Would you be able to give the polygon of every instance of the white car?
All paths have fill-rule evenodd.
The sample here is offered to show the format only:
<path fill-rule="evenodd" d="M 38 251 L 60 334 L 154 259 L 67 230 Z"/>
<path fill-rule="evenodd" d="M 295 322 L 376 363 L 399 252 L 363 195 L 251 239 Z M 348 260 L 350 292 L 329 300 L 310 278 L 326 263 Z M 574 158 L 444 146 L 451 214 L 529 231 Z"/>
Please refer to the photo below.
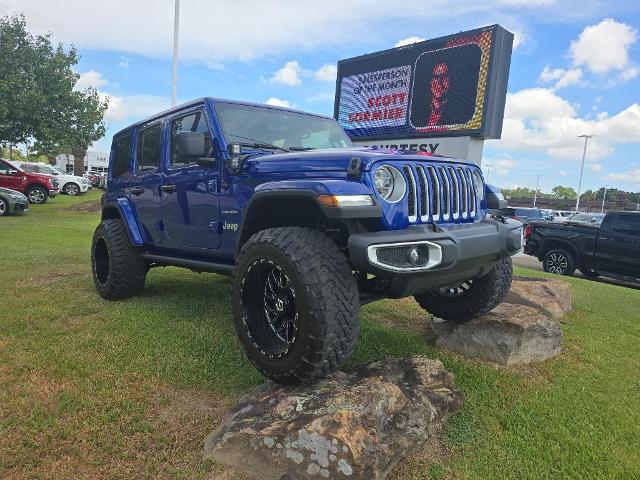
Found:
<path fill-rule="evenodd" d="M 552 210 L 552 213 L 554 217 L 553 221 L 557 223 L 561 223 L 569 220 L 569 216 L 570 217 L 575 214 L 575 211 L 564 211 Z"/>
<path fill-rule="evenodd" d="M 89 180 L 85 178 L 68 174 L 63 170 L 54 166 L 40 163 L 29 163 L 23 162 L 16 165 L 28 172 L 38 173 L 57 177 L 60 187 L 60 192 L 73 196 L 86 192 L 91 189 L 91 184 Z"/>

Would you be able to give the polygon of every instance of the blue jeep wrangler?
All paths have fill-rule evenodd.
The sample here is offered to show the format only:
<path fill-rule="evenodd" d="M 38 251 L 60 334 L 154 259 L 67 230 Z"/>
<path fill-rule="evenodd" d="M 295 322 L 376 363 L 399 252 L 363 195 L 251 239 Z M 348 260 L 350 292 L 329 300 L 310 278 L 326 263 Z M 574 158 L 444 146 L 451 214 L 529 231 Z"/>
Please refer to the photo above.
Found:
<path fill-rule="evenodd" d="M 93 236 L 92 267 L 95 286 L 102 297 L 117 301 L 140 293 L 149 268 L 174 265 L 198 271 L 232 275 L 233 316 L 238 336 L 252 362 L 267 377 L 285 384 L 306 382 L 337 369 L 352 352 L 359 332 L 359 306 L 380 299 L 413 296 L 428 313 L 455 322 L 466 322 L 498 306 L 511 285 L 511 256 L 521 248 L 521 222 L 503 218 L 486 219 L 486 209 L 505 207 L 498 191 L 484 183 L 479 166 L 465 161 L 408 152 L 354 148 L 349 138 L 332 118 L 277 107 L 206 98 L 173 108 L 131 126 L 114 135 L 110 157 L 107 191 L 103 199 L 102 219 Z"/>

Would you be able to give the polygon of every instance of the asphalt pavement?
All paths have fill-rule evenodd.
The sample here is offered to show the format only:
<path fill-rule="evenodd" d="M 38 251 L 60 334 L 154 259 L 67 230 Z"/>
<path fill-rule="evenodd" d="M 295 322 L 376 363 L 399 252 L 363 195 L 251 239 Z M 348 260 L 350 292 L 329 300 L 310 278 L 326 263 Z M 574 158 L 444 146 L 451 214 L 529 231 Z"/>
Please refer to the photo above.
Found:
<path fill-rule="evenodd" d="M 513 264 L 517 266 L 540 271 L 543 271 L 542 263 L 535 257 L 520 252 L 513 257 Z M 636 289 L 640 290 L 640 284 L 625 281 L 601 276 L 594 279 L 585 277 L 577 269 L 572 276 L 592 281 L 630 288 Z"/>

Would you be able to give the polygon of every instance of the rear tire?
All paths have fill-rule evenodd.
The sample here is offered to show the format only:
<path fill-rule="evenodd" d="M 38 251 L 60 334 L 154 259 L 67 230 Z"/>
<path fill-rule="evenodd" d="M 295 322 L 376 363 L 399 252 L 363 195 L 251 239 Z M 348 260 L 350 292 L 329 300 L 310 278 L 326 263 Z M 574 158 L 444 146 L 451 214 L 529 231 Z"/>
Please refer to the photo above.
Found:
<path fill-rule="evenodd" d="M 289 384 L 308 383 L 337 369 L 352 352 L 359 333 L 359 294 L 351 269 L 345 257 L 332 240 L 321 232 L 308 228 L 287 227 L 264 230 L 254 234 L 241 249 L 233 276 L 233 308 L 236 331 L 249 359 L 262 374 L 278 383 Z"/>
<path fill-rule="evenodd" d="M 500 304 L 510 289 L 512 278 L 512 261 L 509 257 L 499 261 L 489 273 L 481 277 L 464 282 L 457 286 L 435 289 L 415 295 L 415 299 L 422 308 L 438 318 L 459 323 L 464 323 L 487 313 Z"/>
<path fill-rule="evenodd" d="M 31 187 L 27 190 L 26 195 L 28 197 L 29 203 L 34 204 L 42 204 L 47 202 L 49 194 L 47 190 L 40 186 L 35 185 Z"/>
<path fill-rule="evenodd" d="M 92 268 L 94 283 L 99 294 L 104 298 L 110 300 L 116 300 L 125 299 L 139 294 L 144 286 L 148 265 L 141 257 L 137 251 L 131 244 L 123 223 L 121 219 L 108 219 L 101 222 L 96 229 L 93 237 L 92 250 Z"/>
<path fill-rule="evenodd" d="M 555 274 L 571 276 L 576 269 L 574 256 L 569 251 L 562 249 L 552 249 L 545 253 L 543 260 L 543 267 L 544 271 Z"/>

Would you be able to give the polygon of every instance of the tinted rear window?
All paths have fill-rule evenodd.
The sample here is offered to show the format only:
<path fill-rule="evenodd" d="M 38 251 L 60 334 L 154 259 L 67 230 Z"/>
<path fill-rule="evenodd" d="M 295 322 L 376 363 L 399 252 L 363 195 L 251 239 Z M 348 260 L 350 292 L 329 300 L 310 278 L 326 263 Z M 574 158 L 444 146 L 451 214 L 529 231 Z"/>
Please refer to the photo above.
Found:
<path fill-rule="evenodd" d="M 542 212 L 539 210 L 537 210 L 517 209 L 516 211 L 518 216 L 520 216 L 532 218 L 542 218 Z"/>
<path fill-rule="evenodd" d="M 112 176 L 113 178 L 131 175 L 131 157 L 132 137 L 131 133 L 126 135 L 121 137 L 113 141 L 111 156 Z"/>
<path fill-rule="evenodd" d="M 158 124 L 140 131 L 138 134 L 136 160 L 137 158 L 137 171 L 140 172 L 157 170 L 160 164 L 161 150 L 161 140 L 162 126 Z"/>
<path fill-rule="evenodd" d="M 640 214 L 619 214 L 614 217 L 612 225 L 612 230 L 617 233 L 627 235 L 640 236 Z"/>

